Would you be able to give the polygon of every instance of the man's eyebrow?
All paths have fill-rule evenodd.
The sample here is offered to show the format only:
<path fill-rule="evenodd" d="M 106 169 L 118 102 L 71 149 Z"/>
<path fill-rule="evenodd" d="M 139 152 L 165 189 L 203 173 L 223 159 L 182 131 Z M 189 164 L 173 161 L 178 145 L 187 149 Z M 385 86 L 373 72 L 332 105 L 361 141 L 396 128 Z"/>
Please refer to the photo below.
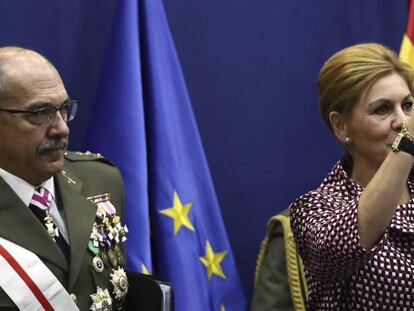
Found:
<path fill-rule="evenodd" d="M 40 109 L 45 108 L 52 106 L 53 105 L 49 102 L 41 101 L 37 102 L 34 102 L 30 104 L 26 107 L 26 109 L 35 111 Z"/>
<path fill-rule="evenodd" d="M 69 97 L 68 97 L 61 103 L 63 104 L 67 103 L 73 100 Z"/>
<path fill-rule="evenodd" d="M 28 105 L 27 109 L 36 111 L 37 110 L 38 110 L 49 107 L 54 107 L 55 105 L 50 102 L 44 101 L 37 101 L 39 102 L 34 102 Z M 63 102 L 59 104 L 59 106 L 66 103 L 71 100 L 70 97 L 67 97 Z"/>

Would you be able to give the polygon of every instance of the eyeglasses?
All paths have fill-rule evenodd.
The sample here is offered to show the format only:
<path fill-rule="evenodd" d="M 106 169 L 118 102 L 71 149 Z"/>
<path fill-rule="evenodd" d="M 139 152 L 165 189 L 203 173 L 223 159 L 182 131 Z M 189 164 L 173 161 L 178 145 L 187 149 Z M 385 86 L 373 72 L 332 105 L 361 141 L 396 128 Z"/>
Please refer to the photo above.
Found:
<path fill-rule="evenodd" d="M 76 114 L 78 103 L 76 100 L 67 100 L 60 106 L 56 107 L 48 105 L 38 110 L 30 111 L 32 110 L 22 110 L 8 109 L 0 108 L 0 112 L 6 112 L 16 114 L 20 113 L 26 115 L 29 122 L 37 126 L 48 126 L 53 123 L 56 117 L 56 112 L 59 111 L 61 115 L 63 120 L 66 122 L 73 120 Z"/>

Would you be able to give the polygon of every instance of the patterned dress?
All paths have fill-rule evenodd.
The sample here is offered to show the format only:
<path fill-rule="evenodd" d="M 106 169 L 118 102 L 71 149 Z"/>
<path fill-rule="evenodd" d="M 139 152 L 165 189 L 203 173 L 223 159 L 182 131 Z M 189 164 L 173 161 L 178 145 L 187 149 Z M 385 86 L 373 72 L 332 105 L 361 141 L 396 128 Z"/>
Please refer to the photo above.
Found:
<path fill-rule="evenodd" d="M 414 188 L 412 176 L 407 182 L 411 197 L 410 202 L 398 206 L 390 225 L 376 246 L 370 250 L 366 250 L 361 246 L 357 222 L 357 208 L 360 196 L 363 188 L 354 182 L 344 169 L 344 160 L 337 163 L 318 189 L 307 193 L 298 198 L 291 206 L 291 223 L 296 243 L 305 265 L 305 271 L 308 283 L 309 291 L 308 310 L 414 310 Z"/>

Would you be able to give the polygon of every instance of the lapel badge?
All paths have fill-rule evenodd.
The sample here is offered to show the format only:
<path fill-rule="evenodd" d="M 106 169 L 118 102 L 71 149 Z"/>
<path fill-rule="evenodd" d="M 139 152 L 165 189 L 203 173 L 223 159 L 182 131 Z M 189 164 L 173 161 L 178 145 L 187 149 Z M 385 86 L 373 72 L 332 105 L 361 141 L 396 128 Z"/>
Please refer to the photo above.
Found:
<path fill-rule="evenodd" d="M 129 286 L 127 277 L 125 272 L 123 268 L 119 267 L 116 269 L 111 270 L 113 271 L 110 275 L 110 281 L 113 285 L 113 294 L 115 295 L 115 299 L 120 300 L 122 301 L 125 297 L 128 291 L 128 286 Z"/>
<path fill-rule="evenodd" d="M 90 310 L 93 311 L 112 311 L 112 299 L 109 293 L 108 289 L 103 290 L 99 287 L 97 287 L 97 290 L 95 294 L 91 294 L 90 296 L 92 300 L 92 305 L 90 306 Z"/>
<path fill-rule="evenodd" d="M 66 171 L 63 170 L 62 169 L 61 174 L 66 180 L 68 184 L 76 184 L 76 181 L 75 181 L 68 176 L 67 177 Z"/>
<path fill-rule="evenodd" d="M 103 272 L 104 268 L 104 264 L 102 260 L 99 256 L 95 256 L 92 261 L 92 265 L 94 270 L 99 273 Z"/>

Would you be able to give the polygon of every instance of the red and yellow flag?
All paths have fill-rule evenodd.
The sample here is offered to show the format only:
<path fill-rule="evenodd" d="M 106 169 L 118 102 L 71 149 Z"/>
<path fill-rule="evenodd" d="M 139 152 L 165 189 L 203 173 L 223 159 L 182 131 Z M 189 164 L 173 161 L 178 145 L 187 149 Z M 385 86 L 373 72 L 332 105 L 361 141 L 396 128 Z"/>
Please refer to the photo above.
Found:
<path fill-rule="evenodd" d="M 405 33 L 403 39 L 400 51 L 400 59 L 405 62 L 409 64 L 413 69 L 414 67 L 414 4 L 412 0 L 408 1 L 408 20 Z"/>

